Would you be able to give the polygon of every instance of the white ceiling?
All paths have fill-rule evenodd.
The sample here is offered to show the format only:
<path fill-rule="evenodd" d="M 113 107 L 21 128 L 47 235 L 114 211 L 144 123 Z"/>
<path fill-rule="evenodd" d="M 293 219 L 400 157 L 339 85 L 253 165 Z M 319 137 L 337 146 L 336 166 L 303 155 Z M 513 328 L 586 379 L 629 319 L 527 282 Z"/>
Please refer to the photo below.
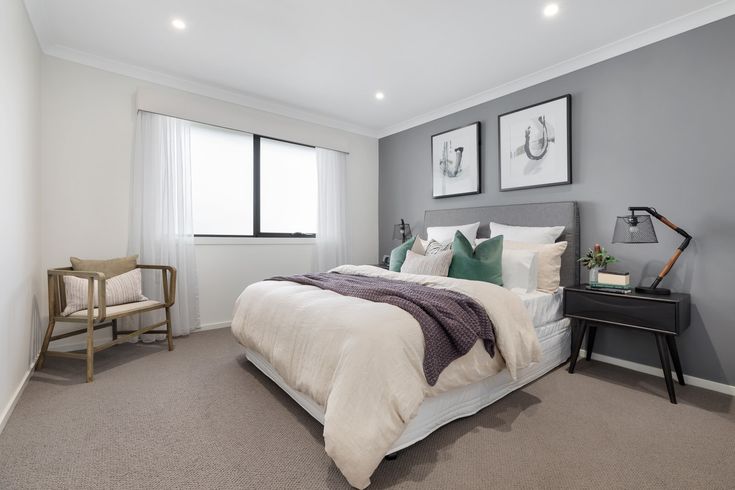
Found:
<path fill-rule="evenodd" d="M 26 5 L 45 53 L 135 76 L 241 102 L 272 111 L 372 135 L 385 135 L 558 75 L 735 13 L 735 0 L 557 0 L 561 10 L 555 18 L 545 18 L 542 12 L 547 0 L 77 0 L 26 0 Z M 187 30 L 177 31 L 169 24 L 175 16 L 187 21 Z M 380 89 L 386 98 L 378 102 L 373 95 Z"/>

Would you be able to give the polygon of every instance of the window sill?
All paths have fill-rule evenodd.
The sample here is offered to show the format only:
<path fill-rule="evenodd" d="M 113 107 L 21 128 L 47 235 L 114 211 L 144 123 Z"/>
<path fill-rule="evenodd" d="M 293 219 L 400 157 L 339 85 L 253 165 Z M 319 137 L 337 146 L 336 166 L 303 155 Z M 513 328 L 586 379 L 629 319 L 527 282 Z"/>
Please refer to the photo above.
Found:
<path fill-rule="evenodd" d="M 306 237 L 302 238 L 296 237 L 293 238 L 289 237 L 194 237 L 194 242 L 195 246 L 226 245 L 311 245 L 315 243 L 316 239 L 312 237 Z"/>

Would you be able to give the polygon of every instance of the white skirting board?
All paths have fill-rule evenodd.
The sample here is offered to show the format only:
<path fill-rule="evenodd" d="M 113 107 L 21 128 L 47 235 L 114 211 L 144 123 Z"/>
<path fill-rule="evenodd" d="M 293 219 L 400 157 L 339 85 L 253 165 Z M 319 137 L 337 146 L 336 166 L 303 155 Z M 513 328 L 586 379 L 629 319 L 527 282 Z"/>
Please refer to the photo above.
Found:
<path fill-rule="evenodd" d="M 224 322 L 212 323 L 201 325 L 201 327 L 193 332 L 191 333 L 195 333 L 205 331 L 218 329 L 222 328 L 226 328 L 231 326 L 231 321 L 228 321 Z"/>
<path fill-rule="evenodd" d="M 663 378 L 663 370 L 659 367 L 651 366 L 596 353 L 593 352 L 591 358 L 593 360 L 652 375 Z M 691 376 L 684 374 L 684 380 L 687 385 L 698 387 L 730 395 L 735 397 L 735 386 Z M 586 350 L 581 348 L 579 358 L 584 358 L 586 355 Z M 676 381 L 676 374 L 672 371 L 672 376 Z"/>
<path fill-rule="evenodd" d="M 35 359 L 24 375 L 23 378 L 13 394 L 13 395 L 6 405 L 0 412 L 0 434 L 3 431 L 15 407 L 34 372 Z"/>

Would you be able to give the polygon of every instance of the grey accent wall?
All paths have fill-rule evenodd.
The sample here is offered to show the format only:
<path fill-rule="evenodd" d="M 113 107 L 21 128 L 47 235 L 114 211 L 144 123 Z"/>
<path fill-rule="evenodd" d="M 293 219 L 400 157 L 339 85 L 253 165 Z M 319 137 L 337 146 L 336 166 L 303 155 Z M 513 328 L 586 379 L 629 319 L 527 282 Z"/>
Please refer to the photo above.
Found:
<path fill-rule="evenodd" d="M 529 88 L 379 140 L 379 216 L 381 256 L 392 248 L 392 225 L 404 217 L 414 230 L 422 230 L 424 210 L 488 205 L 575 200 L 580 203 L 582 250 L 599 241 L 621 260 L 616 269 L 631 272 L 633 282 L 651 281 L 679 243 L 678 236 L 657 221 L 656 228 L 660 243 L 644 245 L 610 244 L 616 215 L 624 215 L 629 205 L 650 205 L 694 236 L 694 240 L 662 285 L 693 294 L 692 325 L 678 340 L 685 374 L 735 386 L 735 17 L 728 18 Z M 498 189 L 497 115 L 567 93 L 572 94 L 573 184 L 569 185 L 500 193 Z M 482 194 L 437 200 L 431 198 L 430 139 L 432 134 L 481 120 Z M 653 335 L 617 329 L 599 329 L 595 349 L 602 354 L 659 367 Z"/>

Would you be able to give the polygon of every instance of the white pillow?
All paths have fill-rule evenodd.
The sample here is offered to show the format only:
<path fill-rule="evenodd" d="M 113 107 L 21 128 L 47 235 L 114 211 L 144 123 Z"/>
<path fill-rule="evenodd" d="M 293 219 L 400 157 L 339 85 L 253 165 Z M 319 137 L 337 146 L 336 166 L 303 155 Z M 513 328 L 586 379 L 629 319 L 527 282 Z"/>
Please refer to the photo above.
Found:
<path fill-rule="evenodd" d="M 551 244 L 555 242 L 564 231 L 565 226 L 538 227 L 512 226 L 497 223 L 490 221 L 490 239 L 502 235 L 505 240 L 528 243 L 539 244 Z"/>
<path fill-rule="evenodd" d="M 428 275 L 447 277 L 452 260 L 452 251 L 448 250 L 431 255 L 421 255 L 407 250 L 406 259 L 402 265 L 400 272 L 405 273 Z"/>
<path fill-rule="evenodd" d="M 441 243 L 453 242 L 456 231 L 460 231 L 469 241 L 470 243 L 474 243 L 475 241 L 480 222 L 476 223 L 456 226 L 432 227 L 428 227 L 426 231 L 427 233 L 427 238 L 429 241 L 434 240 Z"/>
<path fill-rule="evenodd" d="M 140 268 L 106 279 L 105 298 L 105 306 L 110 306 L 148 300 L 148 298 L 142 295 L 142 280 Z M 64 286 L 66 293 L 66 306 L 61 316 L 67 316 L 77 311 L 87 309 L 88 279 L 72 276 L 63 276 Z M 99 298 L 97 281 L 95 279 L 93 288 L 94 302 L 94 307 L 98 307 Z"/>
<path fill-rule="evenodd" d="M 502 269 L 503 287 L 523 293 L 533 292 L 537 289 L 538 269 L 538 253 L 528 250 L 516 250 L 504 248 L 502 255 Z"/>

